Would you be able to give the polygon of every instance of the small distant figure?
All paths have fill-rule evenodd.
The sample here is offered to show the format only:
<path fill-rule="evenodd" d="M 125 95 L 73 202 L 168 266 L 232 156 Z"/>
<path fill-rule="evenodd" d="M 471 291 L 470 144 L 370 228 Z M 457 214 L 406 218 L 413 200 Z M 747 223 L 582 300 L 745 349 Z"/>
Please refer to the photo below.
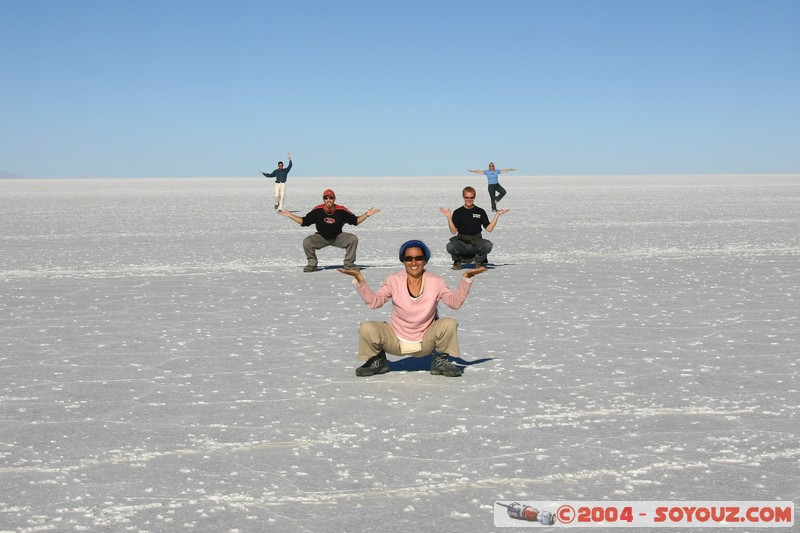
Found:
<path fill-rule="evenodd" d="M 469 172 L 486 175 L 488 182 L 488 191 L 490 196 L 492 212 L 497 211 L 497 204 L 506 194 L 506 190 L 499 184 L 499 174 L 500 174 L 516 170 L 511 168 L 496 170 L 494 162 L 490 162 L 488 170 L 469 170 Z"/>
<path fill-rule="evenodd" d="M 312 272 L 318 270 L 318 260 L 315 251 L 330 246 L 346 249 L 343 265 L 345 269 L 358 269 L 355 264 L 358 239 L 356 235 L 348 233 L 342 231 L 344 224 L 359 225 L 371 216 L 379 213 L 380 209 L 370 208 L 362 215 L 356 216 L 344 206 L 335 204 L 336 196 L 333 190 L 328 189 L 323 192 L 323 203 L 315 207 L 303 217 L 295 215 L 288 211 L 279 210 L 279 214 L 287 217 L 303 226 L 316 225 L 316 232 L 303 240 L 303 248 L 307 258 L 307 264 L 304 268 L 304 272 Z"/>
<path fill-rule="evenodd" d="M 437 308 L 438 301 L 442 301 L 454 310 L 460 308 L 470 291 L 473 277 L 487 270 L 483 267 L 465 271 L 455 292 L 450 289 L 441 277 L 424 269 L 430 257 L 430 249 L 420 240 L 410 240 L 401 245 L 398 256 L 405 269 L 388 276 L 377 290 L 373 292 L 360 271 L 346 268 L 338 269 L 342 273 L 353 277 L 353 284 L 367 306 L 373 309 L 381 308 L 387 301 L 392 300 L 391 324 L 384 321 L 363 321 L 359 327 L 359 339 L 358 358 L 366 363 L 356 369 L 356 376 L 363 377 L 386 373 L 390 370 L 386 354 L 420 357 L 432 355 L 430 374 L 451 377 L 462 376 L 463 369 L 450 361 L 447 356 L 461 357 L 457 336 L 458 322 L 452 318 L 439 318 Z"/>
<path fill-rule="evenodd" d="M 280 211 L 284 211 L 284 203 L 288 173 L 292 168 L 292 157 L 290 152 L 287 156 L 289 163 L 285 169 L 282 161 L 278 161 L 278 168 L 271 173 L 261 172 L 264 177 L 275 178 L 275 210 Z"/>
<path fill-rule="evenodd" d="M 477 268 L 485 267 L 488 262 L 488 255 L 493 247 L 493 242 L 482 238 L 482 228 L 489 232 L 493 231 L 501 215 L 508 213 L 508 209 L 498 210 L 490 222 L 485 210 L 473 204 L 477 193 L 473 187 L 469 186 L 463 189 L 462 196 L 465 204 L 451 213 L 449 209 L 440 207 L 440 212 L 447 217 L 449 229 L 453 235 L 446 247 L 454 262 L 452 268 L 454 270 L 461 270 L 463 263 L 471 262 L 473 258 Z"/>

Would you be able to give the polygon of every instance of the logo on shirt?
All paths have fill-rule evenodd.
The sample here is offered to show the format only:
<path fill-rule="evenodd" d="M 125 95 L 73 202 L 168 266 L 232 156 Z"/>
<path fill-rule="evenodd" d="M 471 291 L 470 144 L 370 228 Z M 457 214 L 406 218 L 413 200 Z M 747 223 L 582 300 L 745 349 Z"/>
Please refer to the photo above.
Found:
<path fill-rule="evenodd" d="M 334 218 L 330 217 L 326 217 L 322 220 L 326 223 L 329 224 L 335 224 L 336 222 L 336 220 Z"/>

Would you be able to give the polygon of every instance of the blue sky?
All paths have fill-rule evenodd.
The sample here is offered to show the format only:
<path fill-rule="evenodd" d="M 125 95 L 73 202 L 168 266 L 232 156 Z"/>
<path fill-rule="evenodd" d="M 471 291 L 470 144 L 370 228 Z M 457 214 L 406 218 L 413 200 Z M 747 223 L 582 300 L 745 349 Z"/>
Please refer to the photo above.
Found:
<path fill-rule="evenodd" d="M 293 176 L 368 176 L 457 175 L 494 161 L 501 168 L 514 167 L 520 175 L 723 173 L 800 173 L 800 2 L 793 0 L 654 0 L 337 1 L 0 0 L 3 25 L 0 42 L 0 171 L 33 177 L 251 176 L 293 153 Z"/>

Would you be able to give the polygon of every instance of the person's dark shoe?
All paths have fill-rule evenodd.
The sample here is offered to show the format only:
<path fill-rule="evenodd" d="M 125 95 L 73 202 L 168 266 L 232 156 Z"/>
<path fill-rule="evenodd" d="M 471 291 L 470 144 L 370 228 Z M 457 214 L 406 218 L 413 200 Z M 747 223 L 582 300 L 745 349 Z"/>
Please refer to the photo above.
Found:
<path fill-rule="evenodd" d="M 475 268 L 479 268 L 486 267 L 487 265 L 487 263 L 481 262 L 476 262 L 475 264 Z"/>
<path fill-rule="evenodd" d="M 458 260 L 453 263 L 452 269 L 455 270 L 461 270 L 462 268 L 462 261 Z"/>
<path fill-rule="evenodd" d="M 431 375 L 442 375 L 448 377 L 460 377 L 463 373 L 463 369 L 449 361 L 447 354 L 438 354 L 434 353 L 432 356 L 432 361 L 430 371 Z"/>
<path fill-rule="evenodd" d="M 359 270 L 363 269 L 359 266 L 354 264 L 350 265 L 343 265 L 343 269 L 350 270 Z"/>
<path fill-rule="evenodd" d="M 306 272 L 314 272 L 318 270 L 318 267 L 315 265 L 308 265 L 304 267 L 303 271 Z"/>
<path fill-rule="evenodd" d="M 363 377 L 387 373 L 389 370 L 389 365 L 384 351 L 383 350 L 369 359 L 361 366 L 356 369 L 356 376 Z"/>

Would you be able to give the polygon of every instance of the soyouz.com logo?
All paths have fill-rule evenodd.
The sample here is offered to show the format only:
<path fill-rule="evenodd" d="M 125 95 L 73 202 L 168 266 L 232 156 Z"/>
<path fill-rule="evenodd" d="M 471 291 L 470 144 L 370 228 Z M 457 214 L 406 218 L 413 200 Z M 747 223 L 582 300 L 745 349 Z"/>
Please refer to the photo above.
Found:
<path fill-rule="evenodd" d="M 764 528 L 773 527 L 790 528 L 794 526 L 794 506 L 793 502 L 731 501 L 679 501 L 610 502 L 606 501 L 566 502 L 548 501 L 526 502 L 513 501 L 509 502 L 496 502 L 494 509 L 494 526 L 499 527 L 596 527 L 600 528 L 619 527 L 671 527 L 678 528 L 701 527 L 721 527 Z"/>

